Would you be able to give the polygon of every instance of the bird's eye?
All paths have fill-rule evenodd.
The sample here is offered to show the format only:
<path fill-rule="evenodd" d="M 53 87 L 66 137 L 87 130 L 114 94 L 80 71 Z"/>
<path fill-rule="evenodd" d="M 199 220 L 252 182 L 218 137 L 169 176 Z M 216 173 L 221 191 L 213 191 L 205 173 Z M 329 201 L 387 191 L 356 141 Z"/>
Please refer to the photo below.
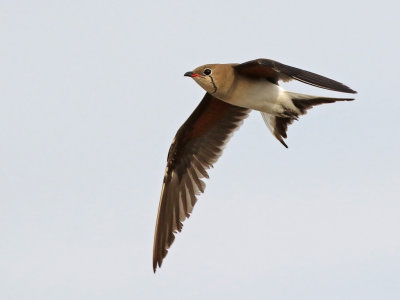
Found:
<path fill-rule="evenodd" d="M 207 68 L 208 69 L 205 69 L 203 73 L 206 75 L 210 75 L 211 74 L 211 70 Z"/>

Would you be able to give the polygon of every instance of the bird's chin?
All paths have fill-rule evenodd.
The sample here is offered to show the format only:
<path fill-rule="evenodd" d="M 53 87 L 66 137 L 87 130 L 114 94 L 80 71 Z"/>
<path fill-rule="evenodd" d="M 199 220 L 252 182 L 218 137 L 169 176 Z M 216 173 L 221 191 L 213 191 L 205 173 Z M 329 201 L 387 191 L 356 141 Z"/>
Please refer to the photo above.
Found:
<path fill-rule="evenodd" d="M 212 87 L 210 87 L 204 80 L 196 78 L 193 78 L 196 83 L 207 92 L 211 93 L 210 92 L 211 89 L 212 91 Z"/>

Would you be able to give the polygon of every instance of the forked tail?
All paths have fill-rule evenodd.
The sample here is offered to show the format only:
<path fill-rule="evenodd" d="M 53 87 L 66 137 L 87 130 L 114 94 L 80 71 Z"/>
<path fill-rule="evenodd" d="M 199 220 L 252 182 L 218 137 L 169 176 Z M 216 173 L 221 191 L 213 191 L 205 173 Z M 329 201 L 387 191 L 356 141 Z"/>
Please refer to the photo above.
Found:
<path fill-rule="evenodd" d="M 351 101 L 355 98 L 335 98 L 314 96 L 302 94 L 291 92 L 286 92 L 290 97 L 292 101 L 293 105 L 293 109 L 290 109 L 286 117 L 276 116 L 263 112 L 261 112 L 263 119 L 267 126 L 271 131 L 274 136 L 287 148 L 289 147 L 286 144 L 283 139 L 287 137 L 287 128 L 293 121 L 298 119 L 298 116 L 306 114 L 307 110 L 317 105 L 328 103 L 333 103 L 339 101 Z"/>

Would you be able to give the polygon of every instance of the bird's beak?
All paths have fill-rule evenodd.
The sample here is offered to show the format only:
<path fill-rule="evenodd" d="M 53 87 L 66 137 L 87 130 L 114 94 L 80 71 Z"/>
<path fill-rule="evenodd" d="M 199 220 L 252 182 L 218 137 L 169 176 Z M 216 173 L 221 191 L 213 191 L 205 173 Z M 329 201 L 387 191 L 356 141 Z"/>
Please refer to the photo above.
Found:
<path fill-rule="evenodd" d="M 201 76 L 200 75 L 190 71 L 191 72 L 187 72 L 183 75 L 185 76 L 192 77 L 192 78 L 197 77 L 203 77 Z"/>
<path fill-rule="evenodd" d="M 193 77 L 194 73 L 190 71 L 191 72 L 186 72 L 184 75 L 184 76 Z"/>

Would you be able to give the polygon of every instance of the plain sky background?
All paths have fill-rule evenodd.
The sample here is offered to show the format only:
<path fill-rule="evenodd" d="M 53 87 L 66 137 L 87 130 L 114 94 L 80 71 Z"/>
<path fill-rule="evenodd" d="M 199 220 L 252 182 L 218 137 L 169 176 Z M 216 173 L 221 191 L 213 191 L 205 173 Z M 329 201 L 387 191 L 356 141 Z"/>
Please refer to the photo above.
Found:
<path fill-rule="evenodd" d="M 0 299 L 381 299 L 400 299 L 400 197 L 399 80 L 400 26 L 398 1 L 131 1 L 16 1 L 0 0 Z M 176 131 L 194 109 L 204 94 L 203 90 L 183 74 L 199 65 L 216 62 L 242 62 L 261 57 L 269 58 L 333 78 L 358 91 L 355 102 L 331 104 L 315 108 L 289 128 L 287 150 L 270 134 L 258 112 L 253 112 L 233 138 L 212 171 L 205 194 L 201 196 L 190 219 L 185 222 L 161 269 L 154 276 L 151 263 L 154 228 L 167 153 Z M 297 83 L 284 85 L 294 91 L 319 95 L 348 96 Z"/>

